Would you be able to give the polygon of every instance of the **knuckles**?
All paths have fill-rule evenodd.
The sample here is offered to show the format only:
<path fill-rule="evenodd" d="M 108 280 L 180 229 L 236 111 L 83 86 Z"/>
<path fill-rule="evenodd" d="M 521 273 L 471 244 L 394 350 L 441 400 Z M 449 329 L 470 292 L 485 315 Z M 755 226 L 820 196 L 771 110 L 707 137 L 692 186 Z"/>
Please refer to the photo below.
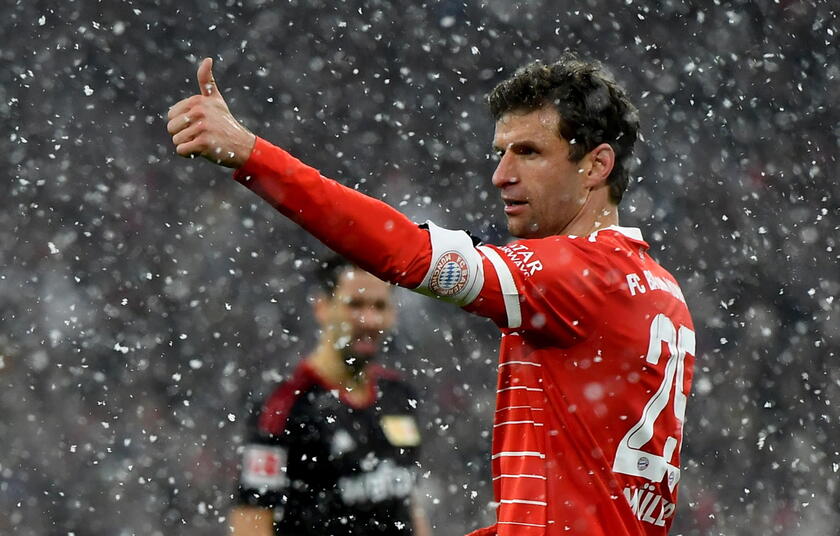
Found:
<path fill-rule="evenodd" d="M 207 114 L 205 109 L 203 105 L 198 105 L 190 108 L 188 115 L 191 122 L 196 120 L 205 118 Z"/>
<path fill-rule="evenodd" d="M 232 120 L 225 102 L 215 98 L 198 94 L 182 100 L 171 107 L 167 114 L 167 130 L 172 137 L 172 141 L 176 148 L 176 153 L 181 156 L 203 155 L 209 158 L 219 158 L 224 149 L 215 141 L 219 136 L 220 132 L 227 130 L 225 119 Z M 233 119 L 234 125 L 242 127 Z"/>

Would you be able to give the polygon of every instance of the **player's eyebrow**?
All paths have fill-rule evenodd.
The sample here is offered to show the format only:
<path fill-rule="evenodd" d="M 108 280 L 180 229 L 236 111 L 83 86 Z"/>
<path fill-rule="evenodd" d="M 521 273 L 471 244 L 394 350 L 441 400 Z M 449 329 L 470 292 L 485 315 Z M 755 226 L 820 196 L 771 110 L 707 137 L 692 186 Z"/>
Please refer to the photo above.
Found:
<path fill-rule="evenodd" d="M 526 149 L 531 149 L 535 150 L 540 146 L 536 141 L 529 139 L 525 139 L 511 142 L 502 147 L 494 143 L 492 147 L 492 150 L 497 153 L 503 153 L 509 150 Z"/>

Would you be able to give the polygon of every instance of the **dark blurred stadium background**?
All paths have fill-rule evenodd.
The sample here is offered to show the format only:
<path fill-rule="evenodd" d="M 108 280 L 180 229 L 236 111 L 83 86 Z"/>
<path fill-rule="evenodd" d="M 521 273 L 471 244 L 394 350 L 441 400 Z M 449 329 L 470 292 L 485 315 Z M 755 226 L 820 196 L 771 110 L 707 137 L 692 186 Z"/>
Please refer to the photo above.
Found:
<path fill-rule="evenodd" d="M 482 95 L 519 65 L 534 58 L 552 59 L 567 47 L 607 63 L 641 108 L 644 138 L 621 223 L 641 227 L 659 260 L 680 279 L 694 314 L 699 338 L 695 383 L 686 425 L 681 500 L 673 535 L 838 534 L 840 283 L 838 263 L 840 97 L 837 1 L 509 1 L 293 1 L 235 0 L 3 2 L 0 20 L 0 167 L 7 178 L 0 219 L 0 535 L 222 535 L 249 403 L 265 393 L 315 340 L 307 294 L 320 246 L 213 166 L 175 157 L 164 128 L 167 107 L 193 92 L 196 61 L 207 54 L 216 58 L 216 76 L 234 113 L 256 132 L 289 149 L 325 173 L 401 208 L 413 218 L 471 231 L 492 241 L 506 241 L 499 203 L 490 183 L 492 122 L 483 108 Z M 400 290 L 401 324 L 385 358 L 422 389 L 426 441 L 423 488 L 437 535 L 455 535 L 491 520 L 488 454 L 495 374 L 496 331 L 489 323 Z"/>

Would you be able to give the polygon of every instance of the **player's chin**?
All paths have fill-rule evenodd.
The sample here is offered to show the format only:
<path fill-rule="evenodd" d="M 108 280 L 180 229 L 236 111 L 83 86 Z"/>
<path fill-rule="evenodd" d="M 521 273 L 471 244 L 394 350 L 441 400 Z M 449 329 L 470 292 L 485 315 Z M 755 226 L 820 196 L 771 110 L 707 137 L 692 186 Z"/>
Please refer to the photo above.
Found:
<path fill-rule="evenodd" d="M 515 219 L 509 218 L 507 224 L 508 232 L 513 236 L 517 238 L 524 239 L 539 238 L 545 236 L 547 236 L 542 227 L 538 222 L 524 219 Z"/>
<path fill-rule="evenodd" d="M 509 234 L 515 237 L 519 238 L 523 238 L 527 236 L 526 230 L 527 226 L 522 223 L 522 221 L 514 219 L 509 217 L 507 221 L 507 227 Z"/>

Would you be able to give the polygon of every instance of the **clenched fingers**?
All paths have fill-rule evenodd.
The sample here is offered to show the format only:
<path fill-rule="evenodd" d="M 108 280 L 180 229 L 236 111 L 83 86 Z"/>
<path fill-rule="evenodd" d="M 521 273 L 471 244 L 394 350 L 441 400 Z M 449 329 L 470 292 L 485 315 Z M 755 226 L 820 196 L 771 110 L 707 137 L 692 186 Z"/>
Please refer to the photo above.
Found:
<path fill-rule="evenodd" d="M 193 140 L 180 144 L 176 146 L 176 152 L 181 156 L 198 155 L 202 154 L 206 147 L 203 140 L 193 139 Z"/>
<path fill-rule="evenodd" d="M 195 138 L 205 130 L 202 122 L 200 121 L 190 125 L 186 128 L 179 129 L 173 136 L 172 140 L 175 145 L 180 145 Z M 172 121 L 180 122 L 177 118 Z"/>
<path fill-rule="evenodd" d="M 185 156 L 195 155 L 197 156 L 202 155 L 212 160 L 219 162 L 223 153 L 222 147 L 212 141 L 208 141 L 207 136 L 199 136 L 189 141 L 176 145 L 176 151 L 178 155 Z M 232 157 L 234 153 L 229 153 L 228 156 Z"/>
<path fill-rule="evenodd" d="M 199 121 L 190 117 L 188 113 L 175 117 L 170 120 L 167 125 L 167 131 L 173 136 L 194 125 L 198 124 Z"/>
<path fill-rule="evenodd" d="M 170 120 L 179 115 L 181 115 L 197 104 L 202 100 L 202 96 L 198 95 L 194 95 L 182 100 L 170 107 L 167 115 L 167 119 Z"/>

